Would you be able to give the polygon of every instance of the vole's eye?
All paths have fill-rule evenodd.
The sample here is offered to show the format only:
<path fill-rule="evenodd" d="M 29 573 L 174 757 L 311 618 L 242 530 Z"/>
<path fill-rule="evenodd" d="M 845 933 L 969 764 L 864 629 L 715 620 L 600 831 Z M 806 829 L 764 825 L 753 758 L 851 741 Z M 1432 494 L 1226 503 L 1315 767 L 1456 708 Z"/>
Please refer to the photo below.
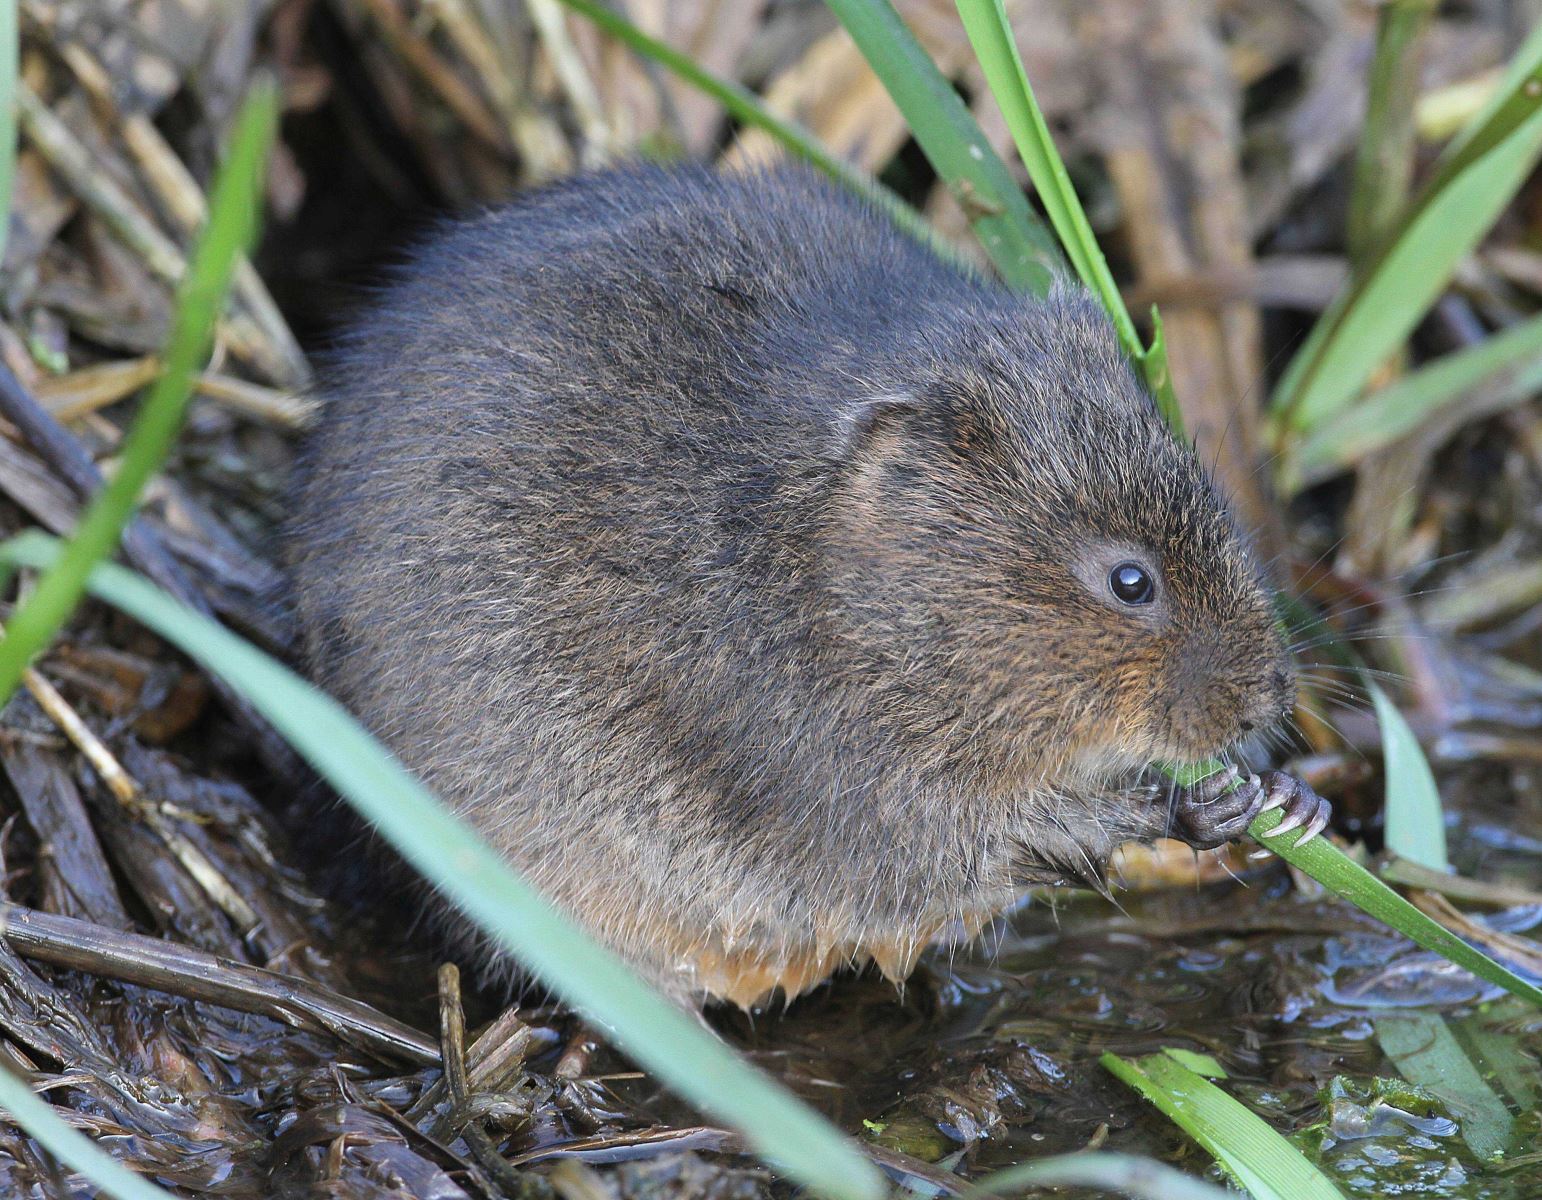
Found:
<path fill-rule="evenodd" d="M 1142 605 L 1151 603 L 1155 597 L 1155 585 L 1150 573 L 1136 562 L 1123 562 L 1113 568 L 1108 579 L 1109 587 L 1114 596 L 1123 603 L 1130 605 Z"/>

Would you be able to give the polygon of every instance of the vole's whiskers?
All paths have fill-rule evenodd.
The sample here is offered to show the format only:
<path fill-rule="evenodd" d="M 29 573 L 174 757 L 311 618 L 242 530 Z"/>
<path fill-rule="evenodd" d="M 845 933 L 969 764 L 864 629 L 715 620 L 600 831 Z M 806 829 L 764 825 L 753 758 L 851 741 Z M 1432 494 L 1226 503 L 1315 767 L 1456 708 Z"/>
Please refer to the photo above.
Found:
<path fill-rule="evenodd" d="M 1351 604 L 1332 604 L 1319 612 L 1315 611 L 1308 617 L 1294 613 L 1289 619 L 1302 627 L 1324 625 L 1331 621 L 1346 621 L 1361 614 L 1378 612 L 1386 608 L 1390 602 L 1404 603 L 1443 595 L 1463 590 L 1467 585 L 1460 582 L 1446 584 L 1408 591 L 1401 590 L 1394 595 L 1358 601 Z M 1406 627 L 1418 618 L 1414 617 L 1401 621 Z"/>
<path fill-rule="evenodd" d="M 1365 759 L 1364 752 L 1347 736 L 1339 725 L 1328 716 L 1324 707 L 1308 705 L 1303 703 L 1302 707 L 1317 721 L 1324 725 L 1349 750 L 1363 760 Z"/>
<path fill-rule="evenodd" d="M 1344 707 L 1354 710 L 1363 710 L 1370 706 L 1369 693 L 1363 683 L 1368 685 L 1380 683 L 1388 686 L 1398 693 L 1413 688 L 1412 680 L 1402 673 L 1367 669 L 1364 680 L 1351 674 L 1347 677 L 1330 673 L 1305 672 L 1299 677 L 1302 688 L 1315 695 L 1336 700 Z"/>
<path fill-rule="evenodd" d="M 1283 758 L 1291 754 L 1297 747 L 1299 740 L 1299 730 L 1292 717 L 1286 717 L 1282 722 L 1263 731 L 1260 736 L 1266 750 L 1273 750 L 1274 756 Z"/>
<path fill-rule="evenodd" d="M 1298 683 L 1319 692 L 1328 691 L 1348 695 L 1360 695 L 1360 690 L 1355 685 L 1358 678 L 1352 671 L 1342 670 L 1310 668 L 1299 673 Z"/>
<path fill-rule="evenodd" d="M 1382 629 L 1362 631 L 1347 635 L 1323 634 L 1303 639 L 1289 646 L 1289 653 L 1293 656 L 1299 656 L 1316 650 L 1337 647 L 1345 648 L 1376 643 L 1396 643 L 1400 642 L 1441 644 L 1443 639 L 1438 634 L 1422 629 L 1409 628 L 1404 630 L 1390 630 Z"/>
<path fill-rule="evenodd" d="M 1360 696 L 1323 692 L 1317 697 L 1323 702 L 1318 706 L 1302 703 L 1302 709 L 1318 719 L 1326 719 L 1321 715 L 1329 709 L 1339 713 L 1360 714 L 1369 711 L 1370 706 Z M 1334 733 L 1341 732 L 1335 728 Z"/>

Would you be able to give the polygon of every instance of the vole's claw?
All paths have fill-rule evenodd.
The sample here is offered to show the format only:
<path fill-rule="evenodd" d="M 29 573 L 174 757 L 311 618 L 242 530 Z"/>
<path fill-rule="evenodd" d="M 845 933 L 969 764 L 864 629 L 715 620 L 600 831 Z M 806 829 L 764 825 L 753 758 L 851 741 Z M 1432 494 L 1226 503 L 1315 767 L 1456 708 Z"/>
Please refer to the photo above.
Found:
<path fill-rule="evenodd" d="M 1266 799 L 1262 810 L 1283 807 L 1284 815 L 1279 825 L 1268 834 L 1271 838 L 1298 828 L 1305 829 L 1294 845 L 1302 845 L 1318 835 L 1331 819 L 1331 805 L 1306 784 L 1293 776 L 1272 770 L 1264 775 L 1262 784 Z"/>

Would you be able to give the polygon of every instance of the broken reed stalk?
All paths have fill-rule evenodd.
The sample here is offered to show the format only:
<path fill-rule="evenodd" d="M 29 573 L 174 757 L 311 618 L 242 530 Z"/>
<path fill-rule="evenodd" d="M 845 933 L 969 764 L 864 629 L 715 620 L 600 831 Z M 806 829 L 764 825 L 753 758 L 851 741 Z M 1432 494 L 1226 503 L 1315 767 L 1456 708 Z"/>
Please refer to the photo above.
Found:
<path fill-rule="evenodd" d="M 82 971 L 245 1012 L 267 1016 L 290 1025 L 325 1033 L 386 1059 L 435 1066 L 441 1058 L 434 1040 L 372 1007 L 305 980 L 230 960 L 186 945 L 117 930 L 87 921 L 0 903 L 0 934 L 22 957 Z"/>
<path fill-rule="evenodd" d="M 459 969 L 452 963 L 443 963 L 438 972 L 441 1060 L 447 1095 L 445 1107 L 434 1131 L 443 1141 L 460 1137 L 491 1184 L 487 1191 L 528 1200 L 551 1195 L 551 1188 L 544 1180 L 516 1169 L 500 1153 L 469 1108 L 471 1095 L 466 1059 L 464 1013 L 461 1001 Z"/>

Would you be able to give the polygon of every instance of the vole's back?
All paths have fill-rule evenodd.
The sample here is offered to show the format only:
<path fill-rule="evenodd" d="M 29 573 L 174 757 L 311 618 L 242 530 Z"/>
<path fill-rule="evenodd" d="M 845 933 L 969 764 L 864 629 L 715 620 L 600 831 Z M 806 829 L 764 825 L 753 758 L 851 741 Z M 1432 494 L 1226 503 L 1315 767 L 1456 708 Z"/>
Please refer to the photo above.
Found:
<path fill-rule="evenodd" d="M 943 262 L 866 207 L 798 169 L 744 176 L 643 168 L 565 184 L 445 232 L 416 255 L 335 355 L 324 421 L 307 450 L 291 548 L 295 589 L 315 675 L 544 890 L 680 995 L 710 993 L 749 1003 L 777 984 L 796 994 L 848 958 L 871 956 L 897 976 L 944 923 L 975 925 L 1009 898 L 1023 859 L 1073 870 L 1150 822 L 1067 802 L 1051 771 L 1132 760 L 1163 680 L 1122 645 L 1129 619 L 1076 599 L 1080 520 L 1096 545 L 1167 545 L 1174 598 L 1190 565 L 1198 593 L 1183 620 L 1240 622 L 1274 648 L 1273 622 L 1209 487 L 1134 383 L 1106 327 L 1084 300 L 1029 305 Z"/>
<path fill-rule="evenodd" d="M 445 681 L 450 701 L 463 695 L 472 634 L 504 637 L 495 684 L 505 694 L 528 659 L 543 706 L 559 699 L 552 689 L 581 686 L 579 657 L 607 670 L 633 647 L 638 668 L 682 686 L 665 659 L 674 642 L 792 635 L 786 611 L 758 609 L 751 627 L 739 622 L 756 605 L 794 603 L 799 572 L 763 560 L 803 553 L 802 524 L 815 518 L 842 399 L 885 387 L 881 368 L 922 352 L 928 308 L 990 303 L 990 293 L 899 234 L 888 221 L 799 170 L 735 178 L 697 169 L 640 169 L 567 183 L 458 227 L 426 246 L 333 357 L 326 415 L 305 456 L 296 580 L 321 677 L 391 737 L 438 742 L 457 717 L 422 694 Z M 389 630 L 381 600 L 411 595 L 423 606 L 390 610 L 410 627 Z M 615 699 L 608 691 L 572 698 L 584 708 Z M 429 647 L 444 671 L 427 673 Z M 457 619 L 434 620 L 449 605 Z"/>

